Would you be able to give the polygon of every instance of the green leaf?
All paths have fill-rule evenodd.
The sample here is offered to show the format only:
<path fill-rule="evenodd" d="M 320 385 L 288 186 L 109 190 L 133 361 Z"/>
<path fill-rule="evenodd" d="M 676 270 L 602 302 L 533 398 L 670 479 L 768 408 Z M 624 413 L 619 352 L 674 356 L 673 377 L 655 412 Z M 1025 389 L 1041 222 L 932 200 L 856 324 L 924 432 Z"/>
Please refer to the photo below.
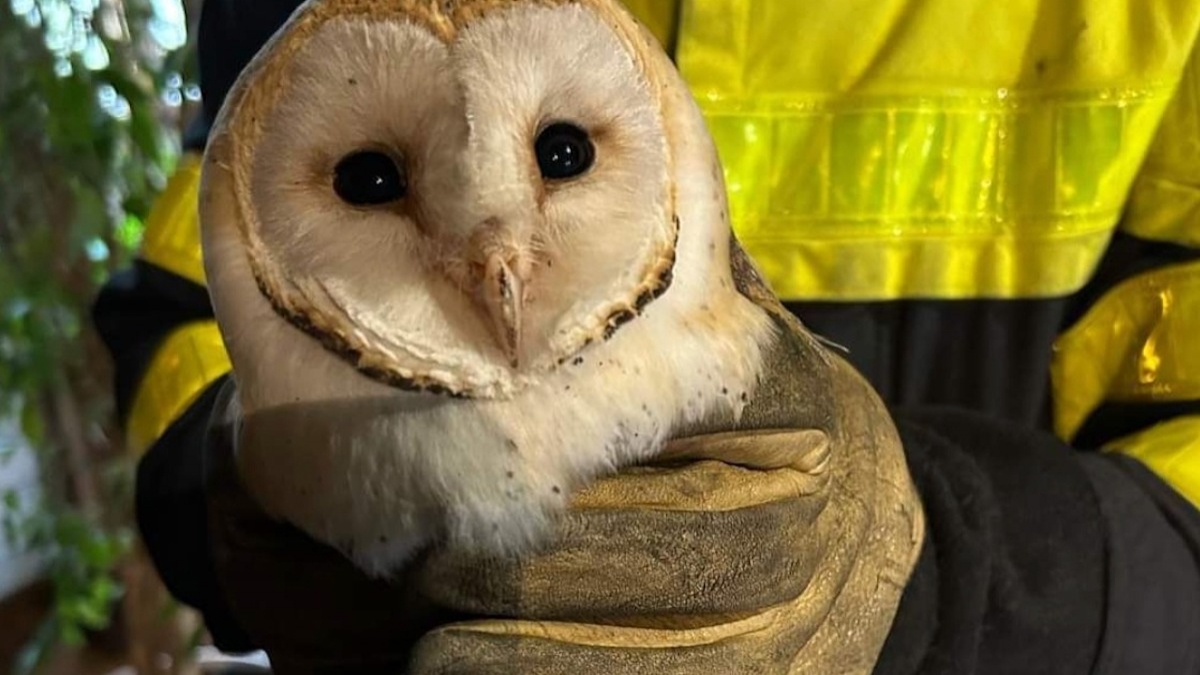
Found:
<path fill-rule="evenodd" d="M 122 593 L 122 586 L 113 579 L 105 574 L 97 578 L 91 585 L 91 593 L 93 601 L 103 603 L 108 603 L 118 598 Z"/>
<path fill-rule="evenodd" d="M 134 213 L 127 213 L 124 219 L 118 227 L 115 233 L 117 241 L 123 246 L 130 251 L 136 250 L 141 244 L 145 226 L 144 222 Z M 125 208 L 132 210 L 129 205 Z M 136 206 L 142 208 L 141 204 Z"/>
<path fill-rule="evenodd" d="M 59 626 L 59 634 L 60 638 L 64 644 L 70 647 L 82 647 L 86 642 L 85 632 L 75 623 L 64 623 Z"/>
<path fill-rule="evenodd" d="M 105 628 L 109 622 L 109 609 L 110 599 L 95 600 L 88 598 L 80 598 L 73 604 L 72 616 L 82 626 L 89 629 L 96 630 Z"/>
<path fill-rule="evenodd" d="M 90 82 L 78 73 L 75 75 L 57 80 L 46 90 L 48 107 L 56 113 L 50 117 L 50 123 L 47 128 L 48 138 L 52 145 L 64 151 L 81 151 L 90 147 L 95 109 L 94 95 Z"/>
<path fill-rule="evenodd" d="M 21 430 L 23 435 L 32 443 L 36 446 L 44 444 L 44 427 L 40 412 L 35 404 L 26 401 L 22 407 L 20 421 Z"/>
<path fill-rule="evenodd" d="M 105 569 L 115 561 L 117 552 L 114 546 L 107 540 L 98 537 L 81 541 L 77 545 L 85 563 L 95 569 Z"/>

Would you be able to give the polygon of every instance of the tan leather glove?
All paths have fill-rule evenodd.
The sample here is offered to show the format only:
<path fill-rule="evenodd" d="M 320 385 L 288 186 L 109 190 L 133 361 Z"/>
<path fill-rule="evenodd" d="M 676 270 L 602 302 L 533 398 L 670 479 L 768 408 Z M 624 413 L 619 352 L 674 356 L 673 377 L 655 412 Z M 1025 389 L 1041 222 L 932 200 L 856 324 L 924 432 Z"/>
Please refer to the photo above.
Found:
<path fill-rule="evenodd" d="M 441 550 L 427 552 L 391 581 L 368 579 L 339 554 L 291 528 L 268 520 L 240 488 L 233 468 L 230 428 L 216 428 L 212 450 L 211 509 L 217 564 L 233 610 L 251 636 L 268 651 L 278 673 L 611 674 L 870 673 L 923 540 L 923 518 L 893 426 L 874 394 L 848 365 L 814 347 L 810 337 L 795 332 L 797 339 L 782 342 L 766 380 L 736 427 L 731 420 L 710 420 L 672 443 L 655 466 L 638 467 L 600 481 L 575 496 L 572 509 L 560 523 L 558 540 L 541 554 L 523 561 L 472 559 Z M 796 332 L 799 326 L 781 316 L 781 326 Z"/>

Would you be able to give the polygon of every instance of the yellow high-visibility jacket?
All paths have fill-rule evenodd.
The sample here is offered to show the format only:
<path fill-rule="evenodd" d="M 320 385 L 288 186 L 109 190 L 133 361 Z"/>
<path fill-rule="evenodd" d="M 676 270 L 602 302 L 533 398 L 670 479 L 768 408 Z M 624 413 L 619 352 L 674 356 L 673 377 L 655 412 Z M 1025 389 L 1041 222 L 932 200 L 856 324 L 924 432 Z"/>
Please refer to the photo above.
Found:
<path fill-rule="evenodd" d="M 1196 47 L 1200 0 L 652 0 L 625 1 L 672 53 L 706 115 L 724 160 L 736 233 L 779 293 L 814 330 L 850 348 L 849 357 L 892 404 L 960 404 L 1053 431 L 1082 448 L 1105 447 L 1138 457 L 1194 502 L 1200 505 L 1200 72 Z M 155 443 L 207 387 L 230 369 L 211 317 L 197 309 L 156 332 L 126 376 L 129 445 L 139 453 Z M 204 286 L 196 219 L 197 164 L 193 155 L 182 164 L 147 226 L 142 276 Z"/>

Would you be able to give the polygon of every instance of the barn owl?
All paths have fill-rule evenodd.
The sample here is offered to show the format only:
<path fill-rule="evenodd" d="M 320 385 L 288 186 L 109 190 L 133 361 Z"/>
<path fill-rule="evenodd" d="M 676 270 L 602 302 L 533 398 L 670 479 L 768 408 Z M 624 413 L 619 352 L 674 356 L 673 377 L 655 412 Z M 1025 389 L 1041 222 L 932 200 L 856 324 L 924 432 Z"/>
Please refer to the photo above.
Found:
<path fill-rule="evenodd" d="M 653 458 L 680 429 L 715 415 L 735 419 L 763 377 L 765 351 L 784 336 L 762 302 L 745 293 L 747 277 L 759 282 L 731 234 L 721 167 L 701 113 L 669 58 L 616 0 L 309 0 L 246 69 L 223 108 L 206 152 L 201 203 L 205 266 L 216 316 L 233 363 L 240 421 L 237 466 L 246 487 L 266 512 L 339 549 L 370 575 L 388 575 L 431 542 L 489 554 L 518 555 L 543 543 L 575 490 L 602 475 Z"/>

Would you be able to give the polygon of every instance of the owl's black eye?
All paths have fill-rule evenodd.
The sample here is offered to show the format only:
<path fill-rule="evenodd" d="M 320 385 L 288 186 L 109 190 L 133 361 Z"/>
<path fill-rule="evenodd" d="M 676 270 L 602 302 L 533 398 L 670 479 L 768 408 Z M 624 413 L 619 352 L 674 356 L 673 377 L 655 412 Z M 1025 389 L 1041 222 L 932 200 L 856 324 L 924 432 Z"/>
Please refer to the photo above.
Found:
<path fill-rule="evenodd" d="M 403 170 L 392 157 L 378 151 L 360 151 L 347 155 L 335 167 L 333 187 L 336 193 L 343 201 L 356 206 L 369 206 L 386 204 L 402 199 L 407 194 L 407 181 Z"/>
<path fill-rule="evenodd" d="M 595 156 L 595 149 L 586 131 L 570 123 L 555 123 L 545 128 L 538 136 L 535 143 L 536 156 L 542 176 L 550 180 L 562 180 L 576 177 L 588 171 L 594 162 Z"/>

